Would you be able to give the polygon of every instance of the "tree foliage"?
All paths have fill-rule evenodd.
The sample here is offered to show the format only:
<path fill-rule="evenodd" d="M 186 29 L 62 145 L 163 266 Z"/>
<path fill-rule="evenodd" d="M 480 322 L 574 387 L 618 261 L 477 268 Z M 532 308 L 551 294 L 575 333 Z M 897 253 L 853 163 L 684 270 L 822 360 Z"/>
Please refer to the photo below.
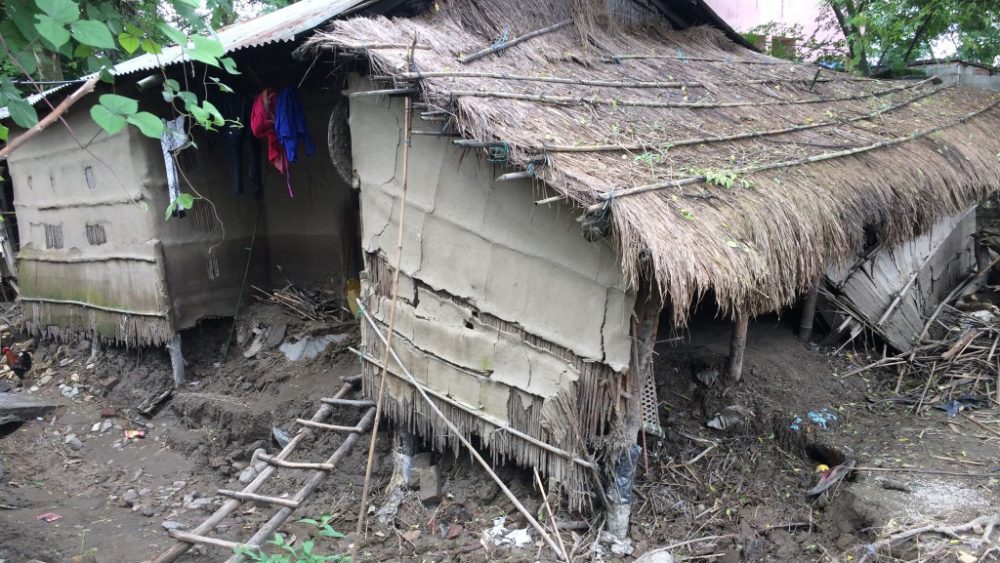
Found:
<path fill-rule="evenodd" d="M 285 5 L 288 0 L 208 0 L 203 8 L 200 0 L 0 0 L 0 106 L 8 107 L 13 122 L 24 129 L 37 123 L 39 116 L 26 97 L 62 81 L 100 72 L 103 80 L 113 82 L 114 78 L 108 70 L 117 62 L 142 54 L 160 55 L 166 45 L 180 45 L 191 60 L 237 74 L 235 62 L 224 55 L 223 46 L 214 37 L 213 28 L 235 22 L 241 13 L 254 13 Z M 113 94 L 106 94 L 91 109 L 91 117 L 110 134 L 131 123 L 147 136 L 158 138 L 163 134 L 163 125 L 159 118 L 147 112 L 139 112 L 137 101 Z M 175 113 L 189 115 L 195 123 L 210 129 L 222 124 L 218 109 L 172 80 L 165 80 L 163 88 L 163 99 L 174 105 Z M 0 141 L 6 141 L 8 130 L 0 123 Z M 210 86 L 226 89 L 225 84 L 215 77 Z"/>
<path fill-rule="evenodd" d="M 863 74 L 901 70 L 914 61 L 932 56 L 934 46 L 944 50 L 954 49 L 956 57 L 983 64 L 994 64 L 1000 53 L 1000 3 L 995 0 L 823 0 L 828 9 L 826 25 L 840 30 L 846 39 L 847 67 Z"/>

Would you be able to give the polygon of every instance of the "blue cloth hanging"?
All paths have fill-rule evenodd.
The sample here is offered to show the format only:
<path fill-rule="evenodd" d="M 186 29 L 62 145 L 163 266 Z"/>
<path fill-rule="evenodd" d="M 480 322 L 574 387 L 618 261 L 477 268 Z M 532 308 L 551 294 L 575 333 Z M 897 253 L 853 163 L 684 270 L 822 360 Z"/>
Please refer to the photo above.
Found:
<path fill-rule="evenodd" d="M 301 138 L 304 142 L 307 157 L 315 153 L 316 147 L 307 130 L 304 112 L 296 88 L 292 86 L 284 87 L 278 94 L 274 115 L 274 126 L 279 142 L 284 148 L 288 162 L 296 162 L 298 155 L 298 143 Z"/>

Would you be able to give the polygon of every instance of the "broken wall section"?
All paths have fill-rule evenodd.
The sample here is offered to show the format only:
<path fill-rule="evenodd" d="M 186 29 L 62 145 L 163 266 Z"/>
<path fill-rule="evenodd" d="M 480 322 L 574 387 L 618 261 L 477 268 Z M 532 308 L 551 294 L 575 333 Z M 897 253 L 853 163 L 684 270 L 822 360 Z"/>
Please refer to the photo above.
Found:
<path fill-rule="evenodd" d="M 503 170 L 455 147 L 445 138 L 414 136 L 411 151 L 400 287 L 394 347 L 419 381 L 440 398 L 439 405 L 466 434 L 478 434 L 496 458 L 536 465 L 571 491 L 571 504 L 586 505 L 587 467 L 568 458 L 581 456 L 590 439 L 603 433 L 616 403 L 621 375 L 628 367 L 631 354 L 629 332 L 634 296 L 627 292 L 616 255 L 608 243 L 584 241 L 569 206 L 535 207 L 536 189 L 529 181 L 493 183 Z M 402 182 L 402 101 L 363 97 L 350 100 L 353 160 L 361 185 L 363 240 L 368 278 L 364 287 L 368 307 L 386 330 Z M 457 446 L 407 383 L 397 376 L 389 381 L 389 415 L 435 441 L 437 447 Z M 381 359 L 382 349 L 373 332 L 366 330 L 363 343 L 370 359 Z M 378 368 L 369 362 L 365 370 L 368 393 L 377 382 Z M 502 429 L 511 428 L 569 455 L 556 453 Z M 367 82 L 354 79 L 351 90 L 368 89 Z"/>
<path fill-rule="evenodd" d="M 879 334 L 894 348 L 902 352 L 910 350 L 922 332 L 927 318 L 956 285 L 976 268 L 973 236 L 976 231 L 976 215 L 974 207 L 938 222 L 927 232 L 911 240 L 891 248 L 880 248 L 853 261 L 831 268 L 827 274 L 831 300 L 853 317 L 861 321 L 854 330 L 867 326 Z"/>

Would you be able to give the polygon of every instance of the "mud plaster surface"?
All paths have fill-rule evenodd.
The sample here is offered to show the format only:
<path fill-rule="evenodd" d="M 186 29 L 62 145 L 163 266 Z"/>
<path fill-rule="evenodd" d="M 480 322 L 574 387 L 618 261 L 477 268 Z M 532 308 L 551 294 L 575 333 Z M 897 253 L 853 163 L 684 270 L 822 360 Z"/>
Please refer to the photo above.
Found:
<path fill-rule="evenodd" d="M 618 261 L 607 242 L 585 242 L 569 207 L 534 207 L 537 188 L 527 181 L 494 183 L 494 178 L 506 170 L 481 160 L 476 152 L 460 150 L 443 139 L 415 136 L 411 148 L 402 265 L 401 298 L 410 302 L 401 304 L 395 322 L 412 346 L 461 369 L 488 376 L 495 385 L 461 391 L 448 381 L 463 380 L 439 362 L 425 371 L 414 357 L 415 368 L 435 390 L 456 395 L 465 403 L 499 419 L 507 418 L 506 389 L 516 389 L 545 399 L 567 389 L 577 378 L 563 360 L 477 323 L 470 311 L 445 310 L 434 294 L 435 290 L 463 299 L 479 310 L 520 326 L 526 332 L 563 347 L 584 358 L 621 371 L 629 365 L 629 319 L 634 297 L 625 291 Z M 360 177 L 363 219 L 363 246 L 366 252 L 379 253 L 394 263 L 402 181 L 401 102 L 365 97 L 351 99 L 353 158 Z M 383 322 L 388 319 L 386 303 L 376 300 L 372 309 Z M 359 78 L 350 86 L 355 90 L 367 87 Z"/>

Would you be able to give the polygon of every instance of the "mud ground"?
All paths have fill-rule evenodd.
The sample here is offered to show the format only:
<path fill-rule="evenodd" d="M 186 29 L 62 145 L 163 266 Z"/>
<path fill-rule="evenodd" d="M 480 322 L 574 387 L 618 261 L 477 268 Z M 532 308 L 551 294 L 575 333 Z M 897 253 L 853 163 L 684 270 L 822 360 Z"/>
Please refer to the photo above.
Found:
<path fill-rule="evenodd" d="M 724 368 L 729 327 L 711 319 L 700 319 L 684 334 L 666 336 L 658 349 L 659 415 L 665 436 L 647 436 L 640 467 L 632 534 L 636 555 L 667 545 L 680 561 L 843 561 L 864 559 L 866 545 L 890 532 L 927 524 L 962 524 L 978 516 L 1000 513 L 1000 409 L 965 412 L 954 418 L 935 408 L 914 414 L 910 407 L 880 400 L 891 395 L 895 375 L 840 376 L 868 359 L 865 350 L 835 353 L 800 344 L 787 324 L 769 318 L 752 325 L 743 380 L 737 384 L 711 380 L 711 370 Z M 172 388 L 165 351 L 106 349 L 92 359 L 89 343 L 39 343 L 26 385 L 33 393 L 66 401 L 54 414 L 2 432 L 0 455 L 6 474 L 0 481 L 0 560 L 132 562 L 146 561 L 173 544 L 164 526 L 190 530 L 222 502 L 217 489 L 238 489 L 256 450 L 279 451 L 271 429 L 294 430 L 294 418 L 310 418 L 320 397 L 332 395 L 360 366 L 347 347 L 358 343 L 353 329 L 302 322 L 271 305 L 256 304 L 243 315 L 227 362 L 220 361 L 230 325 L 223 321 L 208 323 L 183 334 L 190 383 L 145 416 L 136 408 Z M 432 454 L 444 482 L 442 502 L 424 505 L 413 492 L 405 499 L 394 528 L 371 527 L 362 538 L 354 534 L 369 440 L 367 434 L 281 531 L 300 542 L 312 537 L 320 554 L 346 553 L 351 543 L 359 544 L 358 561 L 549 561 L 552 554 L 534 546 L 516 549 L 481 541 L 482 533 L 503 516 L 509 530 L 526 525 L 485 474 L 470 463 L 468 455 Z M 870 561 L 998 561 L 1000 551 L 989 552 L 990 544 L 977 544 L 983 530 L 950 538 L 928 533 Z M 244 357 L 256 330 L 283 334 L 285 340 L 334 333 L 346 336 L 312 360 L 289 361 L 276 345 L 267 344 L 255 355 Z M 556 518 L 573 561 L 590 561 L 600 521 L 560 511 Z M 264 505 L 248 505 L 222 522 L 212 535 L 233 540 L 246 539 L 274 510 Z M 848 457 L 864 468 L 818 499 L 806 498 L 818 464 L 836 465 Z M 528 471 L 505 466 L 498 473 L 534 514 L 544 509 Z M 378 506 L 392 466 L 389 440 L 377 444 L 372 491 Z M 293 457 L 315 462 L 330 455 L 342 439 L 324 433 Z M 277 496 L 296 491 L 305 472 L 283 470 L 259 493 Z M 723 431 L 705 427 L 706 421 L 733 404 L 751 413 Z M 232 555 L 222 548 L 194 548 L 179 561 L 221 561 Z M 344 538 L 327 538 L 314 526 L 295 519 L 325 515 Z M 347 408 L 336 411 L 333 423 L 354 425 L 360 412 Z M 835 414 L 825 429 L 808 421 L 809 411 Z M 145 430 L 144 438 L 125 439 L 125 430 Z M 37 517 L 50 511 L 61 518 L 46 523 Z M 77 386 L 76 396 L 63 397 L 64 386 Z"/>

